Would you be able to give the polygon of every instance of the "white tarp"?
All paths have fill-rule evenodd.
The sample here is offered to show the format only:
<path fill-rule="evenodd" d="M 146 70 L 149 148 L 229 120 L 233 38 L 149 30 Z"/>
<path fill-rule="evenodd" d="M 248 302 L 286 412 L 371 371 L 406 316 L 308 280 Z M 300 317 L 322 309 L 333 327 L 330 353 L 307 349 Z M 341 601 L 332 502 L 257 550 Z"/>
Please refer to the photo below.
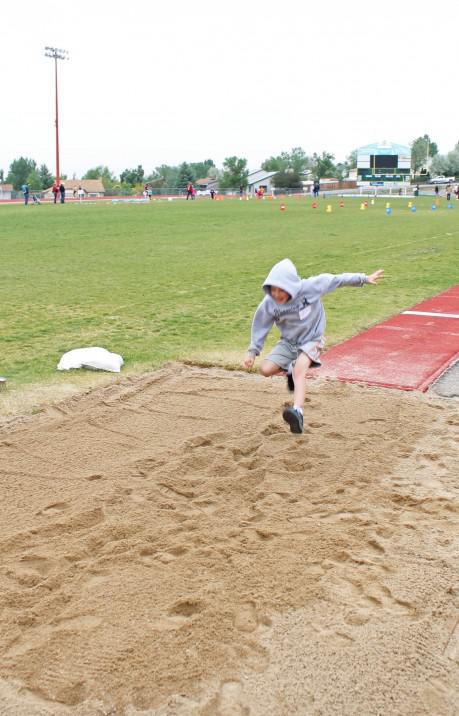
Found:
<path fill-rule="evenodd" d="M 99 347 L 90 347 L 71 350 L 64 354 L 61 358 L 57 366 L 57 370 L 66 370 L 82 368 L 88 368 L 113 372 L 119 372 L 124 362 L 122 357 L 103 348 Z"/>

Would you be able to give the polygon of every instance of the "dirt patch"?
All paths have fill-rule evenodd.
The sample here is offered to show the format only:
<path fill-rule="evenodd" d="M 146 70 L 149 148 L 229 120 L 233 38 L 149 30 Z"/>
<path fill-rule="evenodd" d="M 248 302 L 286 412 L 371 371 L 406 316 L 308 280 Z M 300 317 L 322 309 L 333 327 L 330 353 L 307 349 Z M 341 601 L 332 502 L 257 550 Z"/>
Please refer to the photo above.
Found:
<path fill-rule="evenodd" d="M 137 714 L 219 716 L 382 713 L 455 714 L 459 708 L 458 457 L 458 421 L 455 407 L 448 401 L 341 384 L 310 382 L 304 436 L 291 436 L 279 416 L 287 396 L 283 380 L 179 365 L 103 387 L 0 430 L 1 553 L 0 712 L 33 716 L 53 714 Z"/>

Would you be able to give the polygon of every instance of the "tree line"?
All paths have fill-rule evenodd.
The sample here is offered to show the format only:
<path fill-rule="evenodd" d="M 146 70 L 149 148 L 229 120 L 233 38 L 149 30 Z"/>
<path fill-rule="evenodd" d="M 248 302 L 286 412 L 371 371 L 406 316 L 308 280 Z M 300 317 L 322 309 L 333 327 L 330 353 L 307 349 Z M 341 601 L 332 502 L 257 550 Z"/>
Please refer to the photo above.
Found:
<path fill-rule="evenodd" d="M 134 168 L 127 168 L 118 176 L 106 166 L 100 165 L 89 169 L 80 179 L 101 179 L 106 192 L 112 193 L 127 194 L 137 191 L 147 183 L 154 189 L 170 188 L 175 189 L 185 188 L 189 182 L 195 183 L 198 179 L 207 178 L 218 180 L 220 189 L 246 187 L 249 173 L 247 159 L 235 156 L 225 158 L 221 170 L 217 167 L 212 159 L 206 159 L 200 162 L 183 162 L 177 166 L 162 164 L 147 174 L 141 164 Z M 276 172 L 273 182 L 276 187 L 293 188 L 301 187 L 306 173 L 313 179 L 318 179 L 335 177 L 342 180 L 349 172 L 357 166 L 357 149 L 351 151 L 344 162 L 335 162 L 334 155 L 326 151 L 309 155 L 300 147 L 296 147 L 265 159 L 261 166 L 265 171 Z M 426 134 L 411 142 L 412 172 L 417 175 L 431 163 L 430 172 L 452 175 L 459 175 L 459 141 L 452 151 L 444 155 L 439 155 L 437 144 Z M 23 184 L 27 183 L 32 191 L 48 189 L 56 179 L 45 164 L 38 165 L 33 159 L 21 157 L 11 163 L 7 176 L 4 179 L 4 171 L 0 169 L 0 183 L 6 182 L 12 184 L 15 190 L 19 190 Z M 61 179 L 65 181 L 68 176 L 62 175 Z"/>

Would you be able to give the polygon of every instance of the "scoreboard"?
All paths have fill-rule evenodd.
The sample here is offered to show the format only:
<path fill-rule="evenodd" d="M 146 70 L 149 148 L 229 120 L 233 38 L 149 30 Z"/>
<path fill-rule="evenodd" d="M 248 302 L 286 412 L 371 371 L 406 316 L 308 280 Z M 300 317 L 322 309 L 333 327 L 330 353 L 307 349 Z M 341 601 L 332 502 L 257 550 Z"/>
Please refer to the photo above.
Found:
<path fill-rule="evenodd" d="M 384 143 L 368 145 L 362 147 L 357 150 L 357 166 L 358 182 L 365 183 L 377 181 L 379 183 L 397 183 L 409 181 L 411 168 L 411 151 L 409 147 L 393 143 L 384 142 Z"/>

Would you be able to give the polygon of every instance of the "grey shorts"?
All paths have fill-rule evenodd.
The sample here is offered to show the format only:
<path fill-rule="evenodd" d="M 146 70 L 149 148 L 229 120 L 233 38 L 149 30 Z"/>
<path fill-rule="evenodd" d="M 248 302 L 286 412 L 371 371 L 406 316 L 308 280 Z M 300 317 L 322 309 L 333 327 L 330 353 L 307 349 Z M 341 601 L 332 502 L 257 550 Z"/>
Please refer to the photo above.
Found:
<path fill-rule="evenodd" d="M 325 344 L 325 339 L 322 337 L 316 341 L 310 341 L 300 346 L 296 346 L 282 338 L 276 345 L 266 359 L 276 364 L 283 370 L 288 370 L 292 362 L 296 360 L 301 352 L 304 352 L 310 359 L 312 363 L 310 367 L 317 368 L 321 366 L 320 354 Z"/>

